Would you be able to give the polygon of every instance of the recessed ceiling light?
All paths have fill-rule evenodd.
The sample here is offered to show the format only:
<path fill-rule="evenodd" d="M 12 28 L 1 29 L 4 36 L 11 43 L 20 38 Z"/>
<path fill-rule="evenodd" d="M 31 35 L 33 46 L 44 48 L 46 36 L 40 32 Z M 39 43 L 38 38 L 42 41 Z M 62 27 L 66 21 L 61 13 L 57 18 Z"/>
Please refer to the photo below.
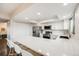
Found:
<path fill-rule="evenodd" d="M 69 4 L 67 3 L 62 4 L 65 6 L 66 6 Z"/>
<path fill-rule="evenodd" d="M 25 19 L 29 19 L 27 16 Z"/>
<path fill-rule="evenodd" d="M 37 15 L 40 15 L 40 12 L 38 12 Z"/>
<path fill-rule="evenodd" d="M 63 18 L 66 18 L 66 16 L 63 16 Z"/>

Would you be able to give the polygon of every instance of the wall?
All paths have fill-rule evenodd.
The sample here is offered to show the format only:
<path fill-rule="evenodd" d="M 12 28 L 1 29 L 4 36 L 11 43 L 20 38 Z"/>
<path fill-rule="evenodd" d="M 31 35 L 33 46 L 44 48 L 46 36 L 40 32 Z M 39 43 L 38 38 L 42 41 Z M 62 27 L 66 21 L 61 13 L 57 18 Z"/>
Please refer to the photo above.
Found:
<path fill-rule="evenodd" d="M 72 39 L 78 39 L 79 41 L 79 5 L 75 13 L 75 34 L 72 35 Z"/>
<path fill-rule="evenodd" d="M 75 37 L 74 35 L 75 39 L 79 39 L 79 5 L 78 8 L 75 14 Z"/>
<path fill-rule="evenodd" d="M 11 23 L 8 23 L 8 35 L 9 39 L 25 39 L 27 37 L 32 36 L 32 25 L 27 23 L 17 23 L 13 21 L 9 22 Z"/>

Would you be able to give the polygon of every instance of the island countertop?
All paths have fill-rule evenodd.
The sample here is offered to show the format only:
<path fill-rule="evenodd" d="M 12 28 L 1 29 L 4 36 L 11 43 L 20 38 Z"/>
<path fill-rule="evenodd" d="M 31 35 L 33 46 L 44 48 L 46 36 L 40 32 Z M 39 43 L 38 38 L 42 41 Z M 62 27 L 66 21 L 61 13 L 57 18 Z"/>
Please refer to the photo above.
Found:
<path fill-rule="evenodd" d="M 67 40 L 58 38 L 55 40 L 51 39 L 47 39 L 35 37 L 29 37 L 25 38 L 21 39 L 22 38 L 18 39 L 14 39 L 13 41 L 16 41 L 22 43 L 22 44 L 27 46 L 33 49 L 34 50 L 39 52 L 45 55 L 56 56 L 66 56 L 64 55 L 69 56 L 76 56 L 74 55 L 78 56 L 79 54 L 79 49 L 78 44 L 79 46 L 79 40 L 75 40 L 73 39 Z"/>

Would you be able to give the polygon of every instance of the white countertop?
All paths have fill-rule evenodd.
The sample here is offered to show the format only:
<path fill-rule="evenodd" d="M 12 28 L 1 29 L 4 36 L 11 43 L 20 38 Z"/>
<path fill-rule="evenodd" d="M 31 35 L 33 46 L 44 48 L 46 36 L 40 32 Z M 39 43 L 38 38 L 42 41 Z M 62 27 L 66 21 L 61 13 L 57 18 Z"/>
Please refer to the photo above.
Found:
<path fill-rule="evenodd" d="M 55 56 L 66 56 L 64 55 L 69 56 L 75 55 L 73 56 L 77 55 L 75 56 L 79 55 L 79 40 L 72 39 L 68 40 L 62 39 L 57 38 L 56 40 L 50 39 L 46 39 L 35 37 L 26 37 L 28 38 L 16 39 L 18 40 L 14 39 L 14 41 L 17 41 L 31 48 L 36 51 L 38 51 L 46 55 Z"/>

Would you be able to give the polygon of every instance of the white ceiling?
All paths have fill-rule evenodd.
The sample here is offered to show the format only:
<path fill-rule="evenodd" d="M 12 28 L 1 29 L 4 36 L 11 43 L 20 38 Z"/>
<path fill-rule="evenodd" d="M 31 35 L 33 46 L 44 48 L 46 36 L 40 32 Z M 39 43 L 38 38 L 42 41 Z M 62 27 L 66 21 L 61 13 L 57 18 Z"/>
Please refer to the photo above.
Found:
<path fill-rule="evenodd" d="M 34 3 L 36 4 L 32 3 L 34 4 L 28 3 L 24 3 L 26 4 L 21 3 L 23 4 L 19 3 L 8 3 L 10 4 L 6 3 L 8 4 L 3 3 L 5 4 L 1 3 L 0 6 L 0 17 L 6 18 L 7 19 L 11 19 L 11 18 L 17 21 L 24 22 L 30 21 L 33 22 L 42 22 L 43 21 L 52 19 L 53 20 L 58 20 L 63 18 L 63 16 L 67 17 L 71 16 L 73 12 L 76 5 L 74 2 L 73 4 L 71 3 L 67 4 L 69 5 L 64 6 L 63 3 Z M 40 15 L 37 15 L 38 12 Z"/>
<path fill-rule="evenodd" d="M 7 18 L 9 18 L 10 15 L 15 9 L 18 5 L 19 4 L 13 3 L 15 4 L 11 3 L 12 4 L 4 3 L 0 3 L 0 17 Z"/>
<path fill-rule="evenodd" d="M 10 19 L 19 12 L 23 11 L 25 9 L 30 5 L 32 4 L 28 3 L 30 4 L 27 4 L 23 3 L 25 4 L 21 3 L 0 3 L 0 18 L 5 18 L 3 19 L 5 20 L 6 19 Z M 1 20 L 2 19 L 0 19 L 0 20 Z"/>

